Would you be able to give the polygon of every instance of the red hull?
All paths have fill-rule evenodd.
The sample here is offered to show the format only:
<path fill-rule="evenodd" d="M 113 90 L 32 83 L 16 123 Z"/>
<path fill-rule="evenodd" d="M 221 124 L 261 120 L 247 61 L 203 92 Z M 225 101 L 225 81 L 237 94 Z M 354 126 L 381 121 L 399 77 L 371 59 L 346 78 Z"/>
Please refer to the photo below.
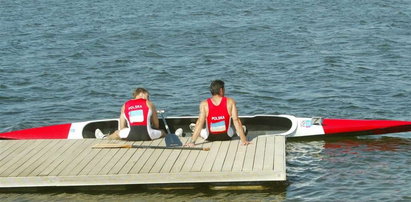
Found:
<path fill-rule="evenodd" d="M 305 134 L 303 133 L 297 137 L 324 135 L 343 135 L 341 136 L 350 135 L 356 136 L 363 135 L 372 135 L 405 132 L 411 131 L 411 121 L 377 120 L 361 120 L 339 119 L 323 119 L 322 125 L 316 125 L 319 130 Z M 0 133 L 0 139 L 68 139 L 69 137 L 70 130 L 72 130 L 71 139 L 94 138 L 94 132 L 96 128 L 108 131 L 114 131 L 117 127 L 117 120 L 96 120 L 98 121 L 85 122 L 69 124 L 63 124 L 29 129 Z M 281 117 L 259 116 L 261 117 L 244 117 L 244 123 L 248 124 L 247 128 L 252 129 L 248 132 L 252 132 L 253 129 L 257 131 L 261 128 L 265 128 L 269 131 L 274 130 L 279 130 L 276 128 L 283 128 L 283 130 L 287 131 L 292 128 L 291 122 L 289 118 Z M 176 128 L 181 127 L 188 127 L 189 123 L 195 122 L 196 117 L 183 117 L 179 118 L 177 117 L 170 120 L 176 124 Z M 294 131 L 290 131 L 289 136 L 292 137 Z M 303 128 L 307 126 L 298 126 L 297 127 Z"/>
<path fill-rule="evenodd" d="M 380 120 L 360 120 L 338 119 L 324 119 L 322 125 L 326 136 L 327 135 L 374 135 L 390 133 L 404 132 L 411 131 L 411 122 L 409 121 Z"/>
<path fill-rule="evenodd" d="M 8 132 L 0 134 L 0 138 L 5 139 L 67 139 L 71 125 L 72 124 L 58 124 L 60 125 L 55 125 L 36 128 L 26 129 L 15 131 Z"/>

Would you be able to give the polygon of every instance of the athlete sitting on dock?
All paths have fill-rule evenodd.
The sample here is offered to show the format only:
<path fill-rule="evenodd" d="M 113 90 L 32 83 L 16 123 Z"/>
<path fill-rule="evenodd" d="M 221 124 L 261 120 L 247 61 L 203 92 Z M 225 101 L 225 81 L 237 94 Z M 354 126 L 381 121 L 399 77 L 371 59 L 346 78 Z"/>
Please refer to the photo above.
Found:
<path fill-rule="evenodd" d="M 224 96 L 225 92 L 224 86 L 224 82 L 220 80 L 214 80 L 210 85 L 210 90 L 212 97 L 205 100 L 200 103 L 200 110 L 199 117 L 195 125 L 195 126 L 191 142 L 185 145 L 188 146 L 193 147 L 199 135 L 205 139 L 209 141 L 217 141 L 230 140 L 234 136 L 235 132 L 233 128 L 231 122 L 233 122 L 238 136 L 240 137 L 242 145 L 246 145 L 250 143 L 247 140 L 241 121 L 238 116 L 238 113 L 234 99 L 230 98 Z M 204 123 L 206 123 L 206 127 L 207 128 L 203 129 Z"/>
<path fill-rule="evenodd" d="M 159 128 L 159 122 L 156 109 L 154 104 L 149 100 L 149 94 L 147 90 L 143 88 L 137 88 L 133 93 L 134 99 L 131 99 L 126 102 L 123 105 L 121 109 L 119 130 L 110 135 L 106 137 L 108 139 L 124 139 L 132 141 L 144 141 L 157 139 L 165 136 L 167 134 L 162 130 L 153 129 L 152 127 Z M 106 138 L 103 133 L 98 129 L 95 131 L 96 138 Z"/>

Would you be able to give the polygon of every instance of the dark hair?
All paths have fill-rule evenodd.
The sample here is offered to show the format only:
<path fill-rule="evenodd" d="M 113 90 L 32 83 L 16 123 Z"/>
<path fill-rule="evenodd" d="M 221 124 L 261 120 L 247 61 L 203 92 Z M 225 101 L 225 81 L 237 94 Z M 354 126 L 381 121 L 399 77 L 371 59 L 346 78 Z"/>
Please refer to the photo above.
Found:
<path fill-rule="evenodd" d="M 215 80 L 211 82 L 210 87 L 210 91 L 212 95 L 216 95 L 219 94 L 220 90 L 220 89 L 224 89 L 224 82 L 221 80 Z"/>
<path fill-rule="evenodd" d="M 133 98 L 140 94 L 141 93 L 147 93 L 148 95 L 148 91 L 146 89 L 142 88 L 136 88 L 133 93 L 132 96 L 133 94 Z"/>

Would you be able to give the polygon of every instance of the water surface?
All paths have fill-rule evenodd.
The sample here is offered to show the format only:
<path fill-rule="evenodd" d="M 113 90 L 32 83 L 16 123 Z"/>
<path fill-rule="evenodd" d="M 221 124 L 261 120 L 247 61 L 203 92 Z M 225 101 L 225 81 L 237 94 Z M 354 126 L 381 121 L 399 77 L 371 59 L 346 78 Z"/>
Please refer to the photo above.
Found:
<path fill-rule="evenodd" d="M 115 1 L 75 0 L 66 2 L 45 0 L 33 1 L 0 1 L 0 132 L 55 124 L 117 117 L 121 106 L 135 87 L 147 87 L 157 108 L 166 109 L 168 116 L 193 115 L 198 114 L 198 103 L 209 96 L 207 87 L 212 79 L 224 79 L 227 95 L 236 99 L 240 115 L 267 114 L 287 114 L 304 117 L 319 116 L 331 118 L 386 119 L 411 120 L 411 14 L 411 2 L 405 0 L 343 1 L 278 1 L 274 0 L 236 1 Z M 2 199 L 10 201 L 73 200 L 220 200 L 353 201 L 411 201 L 410 134 L 402 133 L 375 137 L 299 140 L 288 140 L 287 145 L 287 184 L 285 188 L 259 192 L 198 191 L 188 194 L 184 192 L 129 192 L 120 194 L 76 192 L 20 193 L 0 193 Z"/>

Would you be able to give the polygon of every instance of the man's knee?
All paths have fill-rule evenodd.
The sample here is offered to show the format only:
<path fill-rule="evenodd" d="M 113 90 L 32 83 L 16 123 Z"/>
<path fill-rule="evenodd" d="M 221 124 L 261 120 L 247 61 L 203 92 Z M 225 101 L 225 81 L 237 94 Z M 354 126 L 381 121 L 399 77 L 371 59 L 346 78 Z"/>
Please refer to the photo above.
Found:
<path fill-rule="evenodd" d="M 114 133 L 108 136 L 107 135 L 107 139 L 112 140 L 120 140 L 121 139 L 119 135 L 119 131 L 115 131 Z"/>

